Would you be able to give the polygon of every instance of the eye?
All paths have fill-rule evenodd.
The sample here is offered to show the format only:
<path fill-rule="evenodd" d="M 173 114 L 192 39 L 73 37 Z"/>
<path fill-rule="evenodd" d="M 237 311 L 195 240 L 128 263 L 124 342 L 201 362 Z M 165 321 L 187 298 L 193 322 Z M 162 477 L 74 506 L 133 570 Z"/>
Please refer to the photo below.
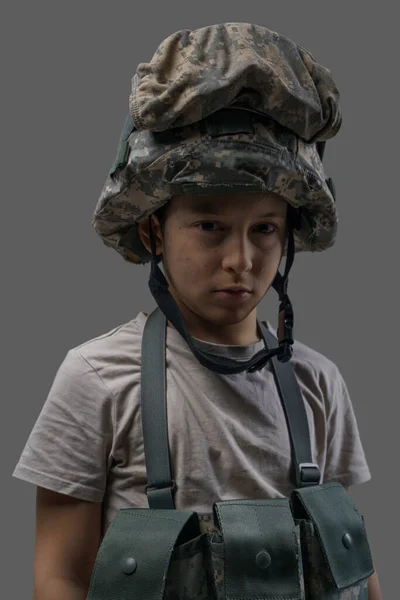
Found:
<path fill-rule="evenodd" d="M 218 227 L 218 224 L 215 222 L 211 221 L 205 221 L 207 222 L 202 222 L 197 225 L 200 229 L 202 231 L 207 233 L 210 232 L 214 232 L 218 230 L 216 229 L 214 229 Z"/>
<path fill-rule="evenodd" d="M 196 224 L 196 227 L 201 231 L 205 233 L 215 233 L 220 231 L 224 228 L 220 224 L 214 221 L 206 221 Z M 277 230 L 277 226 L 267 223 L 261 223 L 263 224 L 256 225 L 255 228 L 257 232 L 266 235 L 271 235 Z"/>
<path fill-rule="evenodd" d="M 264 234 L 271 234 L 275 232 L 276 231 L 276 227 L 274 225 L 266 223 L 262 224 L 260 224 L 255 227 L 263 229 L 260 232 Z M 266 230 L 267 228 L 267 232 Z"/>

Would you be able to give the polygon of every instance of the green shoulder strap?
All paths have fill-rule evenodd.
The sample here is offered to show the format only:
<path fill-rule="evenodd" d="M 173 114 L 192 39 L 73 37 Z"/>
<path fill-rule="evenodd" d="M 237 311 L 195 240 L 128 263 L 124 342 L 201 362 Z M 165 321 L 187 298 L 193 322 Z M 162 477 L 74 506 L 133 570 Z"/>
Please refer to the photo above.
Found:
<path fill-rule="evenodd" d="M 176 486 L 171 469 L 168 438 L 166 388 L 166 368 L 165 351 L 167 319 L 160 309 L 156 308 L 149 316 L 145 325 L 142 342 L 141 395 L 141 410 L 146 468 L 148 484 L 146 490 L 150 509 L 171 509 L 175 508 L 174 497 Z M 274 356 L 270 363 L 285 414 L 290 436 L 292 455 L 293 480 L 296 487 L 306 487 L 318 485 L 320 481 L 320 472 L 318 466 L 313 463 L 308 423 L 302 393 L 290 363 L 282 363 Z M 277 340 L 268 330 L 265 324 L 259 323 L 260 331 L 268 348 L 277 347 Z"/>

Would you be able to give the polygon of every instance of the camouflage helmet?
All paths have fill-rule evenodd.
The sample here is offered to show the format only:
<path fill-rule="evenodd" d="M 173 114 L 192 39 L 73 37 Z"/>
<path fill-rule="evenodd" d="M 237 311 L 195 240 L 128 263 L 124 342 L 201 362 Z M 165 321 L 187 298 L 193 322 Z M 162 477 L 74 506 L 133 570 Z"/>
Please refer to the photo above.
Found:
<path fill-rule="evenodd" d="M 242 23 L 228 23 L 174 33 L 161 43 L 150 62 L 139 64 L 133 78 L 128 115 L 120 140 L 117 156 L 108 176 L 95 209 L 92 224 L 105 244 L 117 250 L 127 260 L 137 264 L 149 262 L 151 255 L 142 244 L 138 232 L 138 223 L 156 211 L 175 195 L 262 192 L 277 193 L 299 212 L 299 225 L 294 235 L 296 250 L 320 251 L 334 245 L 337 227 L 337 215 L 333 187 L 324 172 L 321 147 L 339 131 L 342 119 L 339 104 L 339 93 L 329 70 L 317 63 L 310 53 L 290 40 L 261 26 Z"/>

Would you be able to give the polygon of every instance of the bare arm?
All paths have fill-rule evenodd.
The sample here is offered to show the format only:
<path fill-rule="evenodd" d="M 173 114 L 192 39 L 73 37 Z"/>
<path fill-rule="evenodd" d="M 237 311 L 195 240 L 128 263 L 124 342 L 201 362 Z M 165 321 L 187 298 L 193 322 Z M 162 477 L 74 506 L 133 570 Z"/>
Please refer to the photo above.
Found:
<path fill-rule="evenodd" d="M 101 528 L 101 504 L 79 500 L 74 498 L 38 487 L 36 505 L 36 532 L 34 562 L 34 591 L 33 600 L 85 600 L 88 592 L 92 572 L 100 544 Z"/>
<path fill-rule="evenodd" d="M 33 600 L 86 600 L 88 591 L 85 586 L 83 586 L 79 583 L 65 579 L 55 579 L 49 580 L 47 582 L 40 591 L 34 593 Z"/>
<path fill-rule="evenodd" d="M 383 598 L 378 578 L 376 571 L 369 577 L 368 584 L 368 596 L 369 600 L 382 600 Z"/>

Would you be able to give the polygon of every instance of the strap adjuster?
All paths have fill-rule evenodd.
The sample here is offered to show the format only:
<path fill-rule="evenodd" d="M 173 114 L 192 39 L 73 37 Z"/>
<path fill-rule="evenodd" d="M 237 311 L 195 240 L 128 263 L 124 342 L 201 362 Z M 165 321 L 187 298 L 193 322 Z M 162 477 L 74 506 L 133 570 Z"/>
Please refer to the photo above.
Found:
<path fill-rule="evenodd" d="M 151 492 L 160 490 L 165 489 L 170 489 L 174 492 L 176 489 L 176 484 L 175 480 L 173 480 L 166 483 L 162 483 L 157 485 L 152 486 L 146 485 L 144 489 L 146 495 L 148 495 L 149 490 Z"/>
<path fill-rule="evenodd" d="M 314 463 L 299 463 L 299 474 L 300 484 L 311 485 L 319 485 L 321 478 L 321 474 L 318 465 Z"/>

